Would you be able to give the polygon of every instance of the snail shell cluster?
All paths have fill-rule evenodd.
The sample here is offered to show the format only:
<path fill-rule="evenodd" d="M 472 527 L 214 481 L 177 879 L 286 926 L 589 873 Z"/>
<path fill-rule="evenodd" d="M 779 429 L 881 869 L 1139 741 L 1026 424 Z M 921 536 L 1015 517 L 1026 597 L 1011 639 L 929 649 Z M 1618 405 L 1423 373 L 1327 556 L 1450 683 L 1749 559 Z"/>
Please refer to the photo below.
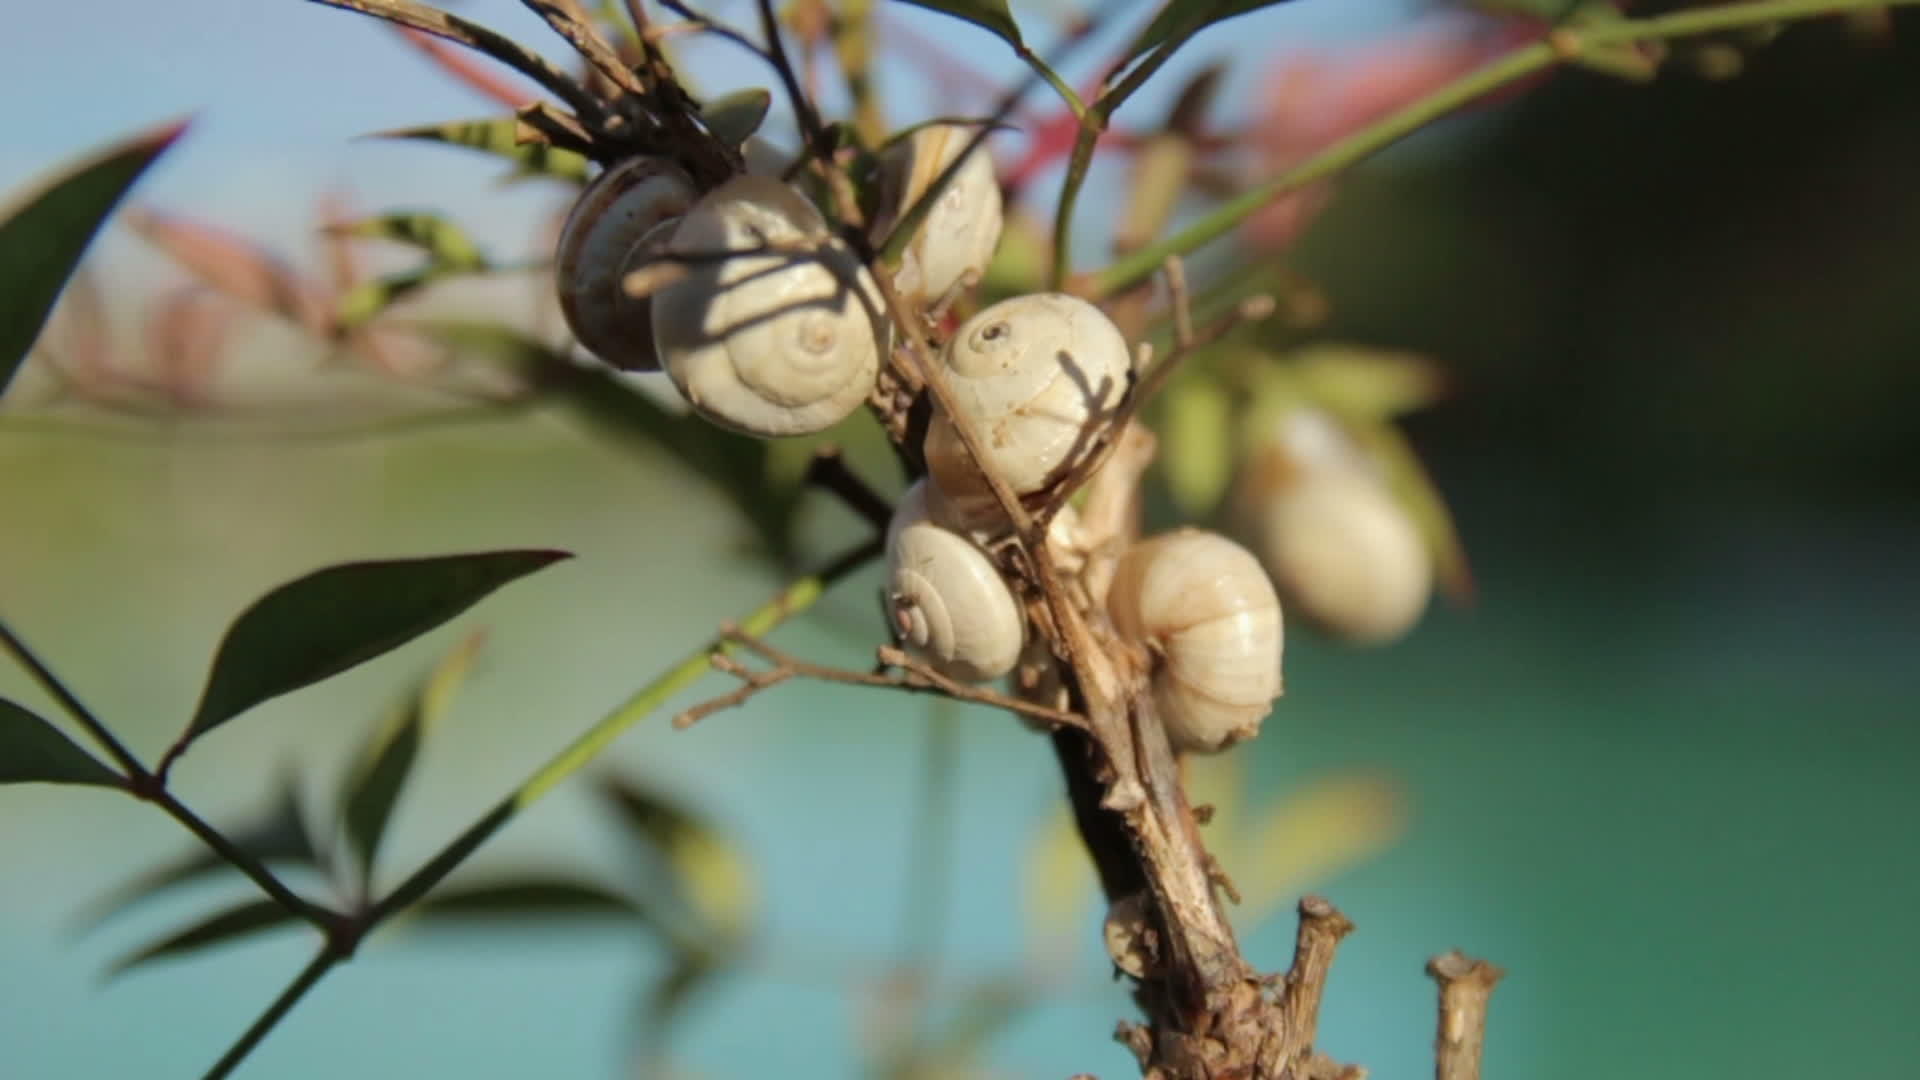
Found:
<path fill-rule="evenodd" d="M 1097 306 L 1068 294 L 1042 293 L 1012 298 L 986 307 L 958 327 L 939 358 L 958 413 L 964 414 L 981 441 L 982 468 L 1002 478 L 1017 495 L 1040 492 L 1059 480 L 1090 446 L 1088 439 L 1113 417 L 1128 389 L 1132 358 L 1125 336 Z M 1000 512 L 989 487 L 971 459 L 952 419 L 938 413 L 930 423 L 924 447 L 928 470 L 960 521 L 988 521 Z"/>
<path fill-rule="evenodd" d="M 1376 465 L 1332 418 L 1316 410 L 1300 408 L 1283 415 L 1267 446 L 1257 453 L 1241 500 L 1261 554 L 1288 606 L 1329 634 L 1356 644 L 1381 644 L 1407 633 L 1425 611 L 1434 585 L 1434 566 L 1429 547 L 1413 519 L 1395 499 Z"/>
<path fill-rule="evenodd" d="M 609 167 L 588 184 L 567 217 L 557 245 L 555 261 L 557 295 L 568 328 L 580 345 L 608 364 L 623 370 L 655 370 L 660 366 L 654 349 L 650 300 L 629 298 L 619 286 L 628 269 L 652 246 L 663 242 L 673 224 L 694 205 L 697 195 L 693 180 L 678 166 L 663 158 L 638 156 Z"/>
<path fill-rule="evenodd" d="M 1279 598 L 1263 567 L 1251 552 L 1221 535 L 1184 527 L 1140 541 L 1122 554 L 1105 604 L 1116 629 L 1123 637 L 1145 644 L 1157 656 L 1152 685 L 1158 713 L 1175 749 L 1211 753 L 1255 736 L 1282 689 L 1283 626 Z"/>
<path fill-rule="evenodd" d="M 926 214 L 905 251 L 894 283 L 904 297 L 936 301 L 984 274 L 998 246 L 1003 226 L 1003 198 L 991 159 L 983 143 L 967 151 L 979 128 L 967 124 L 935 123 L 921 127 L 884 151 L 881 162 L 882 205 L 888 209 L 876 222 L 876 234 L 883 235 L 923 197 L 937 178 L 965 153 L 966 157 Z"/>

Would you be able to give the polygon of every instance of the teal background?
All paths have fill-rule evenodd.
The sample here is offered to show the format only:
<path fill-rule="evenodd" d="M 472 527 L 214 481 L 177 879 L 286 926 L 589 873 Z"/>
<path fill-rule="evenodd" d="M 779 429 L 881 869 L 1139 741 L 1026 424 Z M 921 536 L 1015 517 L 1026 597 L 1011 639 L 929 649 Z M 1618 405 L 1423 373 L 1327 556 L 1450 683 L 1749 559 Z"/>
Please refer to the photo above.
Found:
<path fill-rule="evenodd" d="M 1359 171 L 1294 258 L 1335 300 L 1331 337 L 1430 351 L 1460 379 L 1454 401 L 1409 423 L 1459 516 L 1481 589 L 1471 610 L 1437 607 L 1407 642 L 1361 653 L 1290 635 L 1287 698 L 1248 758 L 1263 795 L 1347 768 L 1386 769 L 1407 788 L 1411 823 L 1388 853 L 1310 886 L 1329 894 L 1361 927 L 1341 950 L 1323 1019 L 1322 1047 L 1385 1078 L 1426 1074 L 1433 1013 L 1425 957 L 1456 945 L 1511 970 L 1494 999 L 1488 1076 L 1520 1078 L 1906 1076 L 1919 1056 L 1915 860 L 1920 516 L 1911 415 L 1920 176 L 1913 46 L 1856 51 L 1835 31 L 1807 30 L 1735 84 L 1629 88 L 1578 75 Z M 419 768 L 381 860 L 391 882 L 717 623 L 757 605 L 779 582 L 746 552 L 747 529 L 690 475 L 553 409 L 521 419 L 326 446 L 224 438 L 194 428 L 112 443 L 0 425 L 0 612 L 149 759 L 188 713 L 226 619 L 271 584 L 341 559 L 529 545 L 578 553 L 406 649 L 252 714 L 195 749 L 176 773 L 184 797 L 216 822 L 244 819 L 291 760 L 324 802 L 365 726 L 436 655 L 477 625 L 492 631 L 482 662 Z M 858 1070 L 859 1007 L 902 939 L 927 706 L 830 686 L 793 685 L 681 734 L 658 717 L 621 739 L 604 764 L 650 780 L 713 815 L 751 859 L 764 898 L 760 962 L 697 1003 L 675 1046 L 697 1076 L 846 1076 Z M 173 207 L 291 238 L 313 191 L 340 174 L 359 178 L 370 204 L 446 199 L 502 245 L 523 242 L 541 205 L 523 192 L 497 196 L 461 159 L 338 146 L 348 133 L 478 110 L 428 83 L 399 50 L 334 85 L 317 78 L 366 42 L 340 13 L 259 14 L 210 3 L 179 11 L 229 20 L 255 44 L 297 30 L 308 45 L 279 64 L 243 50 L 230 68 L 192 64 L 190 33 L 149 5 L 111 4 L 70 16 L 32 7 L 50 37 L 1 45 L 9 85 L 51 85 L 84 40 L 123 80 L 83 86 L 65 111 L 31 114 L 5 160 L 11 184 L 67 152 L 192 103 L 223 101 L 147 192 Z M 112 958 L 247 891 L 239 881 L 186 889 L 78 937 L 77 909 L 134 870 L 191 848 L 165 817 L 103 791 L 0 788 L 0 1077 L 197 1076 L 309 955 L 308 933 L 291 929 L 102 982 Z M 482 935 L 396 925 L 320 984 L 241 1076 L 627 1076 L 633 1003 L 661 957 L 630 928 L 586 923 Z M 958 711 L 941 951 L 941 984 L 1021 970 L 1030 955 L 1020 898 L 1020 854 L 1059 792 L 1049 753 L 1004 716 Z M 1089 900 L 1073 973 L 992 1044 L 991 1063 L 1006 1076 L 1131 1075 L 1131 1060 L 1106 1036 L 1133 1007 L 1103 975 Z M 616 837 L 573 783 L 534 807 L 474 857 L 470 879 L 541 866 L 623 880 Z M 777 639 L 822 662 L 860 664 L 874 642 L 869 571 Z M 1293 927 L 1285 916 L 1245 930 L 1256 962 L 1283 967 Z M 825 504 L 809 509 L 810 549 L 855 534 L 851 518 Z M 1298 35 L 1359 33 L 1304 2 Z M 2 670 L 0 694 L 46 706 L 22 675 Z M 510 29 L 511 4 L 470 5 Z"/>

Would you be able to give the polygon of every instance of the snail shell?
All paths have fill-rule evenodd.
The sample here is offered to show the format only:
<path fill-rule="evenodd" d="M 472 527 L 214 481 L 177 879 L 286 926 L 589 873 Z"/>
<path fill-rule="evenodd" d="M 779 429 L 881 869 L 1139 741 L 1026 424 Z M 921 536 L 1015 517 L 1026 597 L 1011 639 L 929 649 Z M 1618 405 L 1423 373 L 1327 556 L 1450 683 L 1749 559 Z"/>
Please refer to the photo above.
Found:
<path fill-rule="evenodd" d="M 982 443 L 983 467 L 1001 477 L 1018 495 L 1039 492 L 1061 478 L 1089 445 L 1098 426 L 1109 421 L 1127 392 L 1131 360 L 1125 336 L 1097 306 L 1067 294 L 1041 293 L 1011 298 L 983 309 L 956 329 L 940 359 L 958 412 L 967 417 Z M 928 469 L 960 519 L 976 522 L 999 514 L 990 489 L 974 465 L 950 417 L 937 413 L 929 426 L 924 448 Z"/>
<path fill-rule="evenodd" d="M 555 265 L 557 297 L 570 331 L 581 346 L 609 365 L 625 370 L 656 370 L 659 366 L 652 335 L 650 301 L 628 297 L 620 288 L 623 272 L 644 236 L 683 214 L 693 205 L 696 193 L 692 180 L 676 165 L 662 157 L 636 157 L 608 167 L 585 188 L 568 215 L 556 247 Z"/>
<path fill-rule="evenodd" d="M 904 296 L 929 300 L 941 298 L 962 284 L 965 274 L 982 275 L 995 254 L 1003 226 L 1003 202 L 992 159 L 983 142 L 970 153 L 922 220 L 904 255 L 894 283 Z M 973 140 L 977 129 L 973 125 L 943 123 L 923 126 L 885 151 L 882 160 L 883 204 L 890 209 L 877 231 L 888 232 L 922 197 Z"/>
<path fill-rule="evenodd" d="M 946 675 L 972 683 L 997 678 L 1014 669 L 1025 641 L 1025 620 L 1010 588 L 986 554 L 967 537 L 940 524 L 928 514 L 926 479 L 909 488 L 895 511 L 887 534 L 888 604 L 902 639 Z"/>
<path fill-rule="evenodd" d="M 1215 752 L 1256 735 L 1282 688 L 1283 625 L 1279 601 L 1269 577 L 1251 552 L 1218 534 L 1184 527 L 1134 544 L 1120 559 L 1106 602 L 1109 614 L 1121 636 L 1144 643 L 1158 655 L 1152 686 L 1159 715 L 1175 749 L 1191 752 Z"/>
<path fill-rule="evenodd" d="M 770 177 L 742 174 L 711 191 L 682 218 L 669 243 L 670 251 L 693 255 L 770 246 L 795 249 L 688 262 L 688 275 L 658 291 L 653 298 L 653 339 L 667 373 L 694 410 L 720 426 L 764 437 L 820 432 L 852 413 L 873 391 L 881 358 L 889 346 L 891 329 L 872 278 L 853 253 L 833 235 L 817 209 L 794 189 Z"/>
<path fill-rule="evenodd" d="M 1406 634 L 1426 610 L 1434 582 L 1433 556 L 1417 524 L 1393 496 L 1375 466 L 1333 421 L 1314 410 L 1295 410 L 1284 419 L 1277 440 L 1255 457 L 1246 502 L 1262 556 L 1289 608 L 1329 634 L 1355 644 L 1381 644 Z"/>

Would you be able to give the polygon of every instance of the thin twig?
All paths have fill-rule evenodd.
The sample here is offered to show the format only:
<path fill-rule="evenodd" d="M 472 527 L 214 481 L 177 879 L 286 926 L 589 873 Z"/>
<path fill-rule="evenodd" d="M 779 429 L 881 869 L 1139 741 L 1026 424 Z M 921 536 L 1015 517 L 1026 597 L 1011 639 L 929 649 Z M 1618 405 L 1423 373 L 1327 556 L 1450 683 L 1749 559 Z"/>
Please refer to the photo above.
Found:
<path fill-rule="evenodd" d="M 616 87 L 636 96 L 645 96 L 647 89 L 620 59 L 614 49 L 601 35 L 577 0 L 522 0 L 523 4 L 539 16 Z"/>
<path fill-rule="evenodd" d="M 1469 957 L 1456 950 L 1431 959 L 1425 969 L 1440 986 L 1438 1026 L 1435 1048 L 1437 1080 L 1479 1080 L 1481 1073 L 1488 1005 L 1491 993 L 1505 972 L 1495 965 Z"/>
<path fill-rule="evenodd" d="M 308 0 L 313 2 L 371 16 L 409 27 L 474 48 L 520 71 L 558 96 L 583 118 L 596 125 L 605 125 L 610 119 L 605 103 L 589 92 L 568 74 L 506 36 L 452 14 L 409 0 Z"/>
<path fill-rule="evenodd" d="M 739 706 L 757 694 L 794 678 L 932 694 L 1009 711 L 1062 726 L 1085 728 L 1084 717 L 952 680 L 904 651 L 887 645 L 877 651 L 882 671 L 866 672 L 814 664 L 787 653 L 728 623 L 721 630 L 722 641 L 751 651 L 772 667 L 754 670 L 716 650 L 711 658 L 711 667 L 740 679 L 742 686 L 684 710 L 673 721 L 675 727 L 684 729 L 717 712 Z"/>
<path fill-rule="evenodd" d="M 212 1067 L 204 1075 L 203 1080 L 220 1080 L 228 1076 L 325 974 L 343 958 L 330 941 L 322 949 Z"/>
<path fill-rule="evenodd" d="M 146 770 L 124 745 L 25 643 L 4 620 L 0 618 L 0 645 L 22 665 L 40 686 L 56 700 L 67 714 L 77 723 L 109 754 L 125 773 L 125 778 L 135 782 L 147 775 Z"/>

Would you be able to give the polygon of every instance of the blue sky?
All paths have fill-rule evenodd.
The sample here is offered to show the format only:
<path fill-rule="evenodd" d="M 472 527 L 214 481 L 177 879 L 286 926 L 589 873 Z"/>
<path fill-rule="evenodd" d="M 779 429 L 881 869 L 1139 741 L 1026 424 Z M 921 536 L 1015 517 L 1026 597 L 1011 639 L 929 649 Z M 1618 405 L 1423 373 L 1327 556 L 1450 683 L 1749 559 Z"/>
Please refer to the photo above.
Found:
<path fill-rule="evenodd" d="M 508 255 L 523 252 L 540 216 L 554 206 L 560 192 L 537 185 L 502 190 L 492 164 L 468 154 L 412 144 L 350 141 L 356 135 L 395 126 L 487 114 L 495 107 L 432 72 L 415 53 L 367 18 L 301 0 L 92 0 L 83 3 L 14 5 L 0 49 L 0 70 L 15 107 L 0 155 L 0 192 L 28 181 L 50 165 L 131 130 L 190 112 L 199 116 L 189 137 L 145 180 L 137 198 L 168 209 L 217 220 L 294 254 L 305 249 L 312 198 L 326 187 L 346 184 L 366 210 L 430 204 L 451 212 L 481 240 Z M 1236 55 L 1225 100 L 1241 102 L 1260 72 L 1246 57 L 1376 35 L 1417 6 L 1417 0 L 1297 0 L 1235 20 L 1202 36 L 1180 66 L 1191 68 L 1224 55 Z M 1003 44 L 982 30 L 906 5 L 893 5 L 897 15 L 986 72 L 1010 79 L 1022 70 Z M 457 10 L 565 61 L 565 46 L 516 0 L 460 0 Z M 713 89 L 772 83 L 736 49 L 714 41 L 689 53 L 689 65 Z M 947 110 L 913 92 L 912 71 L 895 68 L 888 82 L 891 119 L 900 123 Z M 1078 77 L 1150 14 L 1153 5 L 1141 0 L 1081 52 L 1069 75 Z M 1015 3 L 1014 10 L 1031 35 L 1042 38 L 1058 3 Z M 113 264 L 143 259 L 125 237 L 109 233 L 99 253 Z M 1176 71 L 1138 100 L 1139 115 L 1153 115 L 1180 80 Z M 752 21 L 746 0 L 723 0 L 716 12 L 739 23 Z"/>

